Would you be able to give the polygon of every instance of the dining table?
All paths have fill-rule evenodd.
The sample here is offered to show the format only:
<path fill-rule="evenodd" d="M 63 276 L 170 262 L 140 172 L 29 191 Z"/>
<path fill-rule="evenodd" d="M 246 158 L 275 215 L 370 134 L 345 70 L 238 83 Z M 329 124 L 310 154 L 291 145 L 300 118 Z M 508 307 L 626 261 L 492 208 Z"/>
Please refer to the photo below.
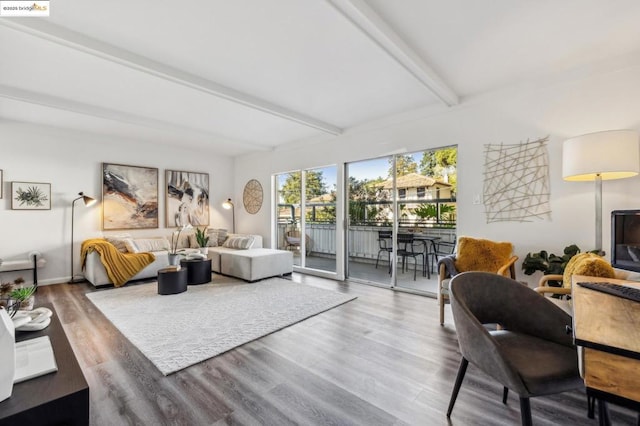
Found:
<path fill-rule="evenodd" d="M 431 271 L 431 266 L 429 263 L 429 259 L 432 255 L 436 257 L 435 261 L 437 261 L 437 256 L 436 243 L 442 239 L 437 236 L 430 235 L 418 232 L 407 232 L 405 233 L 413 235 L 414 241 L 418 241 L 422 243 L 424 248 L 423 265 L 425 271 L 428 279 L 430 279 Z"/>

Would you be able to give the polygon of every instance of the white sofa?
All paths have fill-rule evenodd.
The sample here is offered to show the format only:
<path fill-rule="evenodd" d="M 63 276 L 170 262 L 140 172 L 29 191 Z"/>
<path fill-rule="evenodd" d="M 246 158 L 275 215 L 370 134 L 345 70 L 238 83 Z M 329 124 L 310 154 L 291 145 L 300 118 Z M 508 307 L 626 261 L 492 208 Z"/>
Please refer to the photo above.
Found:
<path fill-rule="evenodd" d="M 293 271 L 293 256 L 292 252 L 281 250 L 263 248 L 262 237 L 258 235 L 250 235 L 254 242 L 249 249 L 237 249 L 220 246 L 216 247 L 210 247 L 208 256 L 212 262 L 212 271 L 218 273 L 239 278 L 251 282 L 270 277 L 289 274 Z M 84 273 L 86 279 L 96 287 L 112 284 L 100 259 L 100 254 L 91 251 L 86 257 Z M 129 281 L 156 277 L 159 270 L 168 266 L 168 250 L 152 251 L 155 257 L 155 261 L 148 265 Z"/>
<path fill-rule="evenodd" d="M 100 259 L 100 255 L 96 252 L 92 252 L 87 254 L 85 262 L 84 273 L 85 278 L 92 284 L 97 287 L 113 284 L 108 276 L 105 268 Z M 156 277 L 158 270 L 169 266 L 168 255 L 168 251 L 154 251 L 155 260 L 134 276 L 129 280 L 131 281 L 148 278 Z"/>

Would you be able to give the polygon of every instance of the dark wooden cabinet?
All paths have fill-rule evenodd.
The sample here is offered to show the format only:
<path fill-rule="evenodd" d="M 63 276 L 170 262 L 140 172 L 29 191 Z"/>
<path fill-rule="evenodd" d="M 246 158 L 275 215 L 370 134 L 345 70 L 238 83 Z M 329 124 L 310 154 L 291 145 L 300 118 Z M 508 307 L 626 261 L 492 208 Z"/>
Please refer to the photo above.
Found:
<path fill-rule="evenodd" d="M 42 376 L 14 385 L 11 398 L 0 402 L 0 426 L 19 425 L 37 426 L 42 425 L 89 425 L 89 387 L 52 304 L 42 304 L 53 312 L 51 324 L 42 331 L 32 332 L 24 332 L 16 331 L 16 341 L 20 341 L 47 335 L 50 339 L 58 368 L 57 372 Z"/>

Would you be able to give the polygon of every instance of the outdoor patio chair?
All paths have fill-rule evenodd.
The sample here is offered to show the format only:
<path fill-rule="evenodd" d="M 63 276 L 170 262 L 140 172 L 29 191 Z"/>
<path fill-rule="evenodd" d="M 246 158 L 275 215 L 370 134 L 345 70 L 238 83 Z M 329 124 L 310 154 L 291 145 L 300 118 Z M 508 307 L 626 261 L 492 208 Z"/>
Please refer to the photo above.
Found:
<path fill-rule="evenodd" d="M 430 254 L 433 256 L 432 269 L 437 264 L 440 258 L 451 255 L 455 253 L 456 245 L 456 235 L 453 236 L 453 241 L 439 240 L 434 243 L 435 247 L 435 251 Z"/>
<path fill-rule="evenodd" d="M 421 259 L 422 270 L 423 276 L 426 276 L 424 244 L 421 242 L 415 240 L 413 234 L 398 234 L 397 239 L 398 247 L 397 256 L 402 258 L 402 271 L 405 272 L 406 260 L 408 258 L 413 258 L 414 262 L 414 282 L 416 279 L 416 273 L 418 269 L 418 257 L 422 258 Z"/>
<path fill-rule="evenodd" d="M 301 246 L 301 232 L 298 230 L 291 230 L 286 232 L 284 236 L 285 240 L 285 249 L 288 250 L 290 249 L 295 250 L 300 250 Z M 309 236 L 305 234 L 305 242 L 306 254 L 309 255 L 311 250 L 311 240 Z"/>
<path fill-rule="evenodd" d="M 381 253 L 387 253 L 387 256 L 389 264 L 389 273 L 391 273 L 391 254 L 393 250 L 392 243 L 392 231 L 378 231 L 378 240 L 379 250 L 377 256 L 375 268 L 377 269 Z"/>

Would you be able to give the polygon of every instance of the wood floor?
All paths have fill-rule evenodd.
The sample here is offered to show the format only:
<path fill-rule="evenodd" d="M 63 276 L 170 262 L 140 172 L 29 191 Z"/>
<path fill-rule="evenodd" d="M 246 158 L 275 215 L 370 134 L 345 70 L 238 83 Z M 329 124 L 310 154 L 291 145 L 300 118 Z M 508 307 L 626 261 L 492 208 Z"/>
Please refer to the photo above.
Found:
<path fill-rule="evenodd" d="M 357 299 L 202 363 L 165 377 L 132 345 L 110 323 L 84 295 L 94 289 L 88 284 L 42 286 L 38 292 L 38 300 L 53 302 L 90 386 L 92 425 L 317 425 L 519 425 L 520 417 L 517 395 L 511 393 L 507 405 L 501 403 L 502 387 L 470 365 L 451 419 L 447 420 L 445 414 L 459 361 L 456 336 L 449 313 L 445 327 L 438 325 L 437 302 L 433 299 L 360 284 L 341 283 L 294 273 L 293 280 L 318 287 L 356 295 Z M 582 391 L 532 399 L 533 420 L 536 425 L 596 425 L 597 421 L 586 418 L 586 396 Z M 613 425 L 635 425 L 634 413 L 612 407 Z"/>

